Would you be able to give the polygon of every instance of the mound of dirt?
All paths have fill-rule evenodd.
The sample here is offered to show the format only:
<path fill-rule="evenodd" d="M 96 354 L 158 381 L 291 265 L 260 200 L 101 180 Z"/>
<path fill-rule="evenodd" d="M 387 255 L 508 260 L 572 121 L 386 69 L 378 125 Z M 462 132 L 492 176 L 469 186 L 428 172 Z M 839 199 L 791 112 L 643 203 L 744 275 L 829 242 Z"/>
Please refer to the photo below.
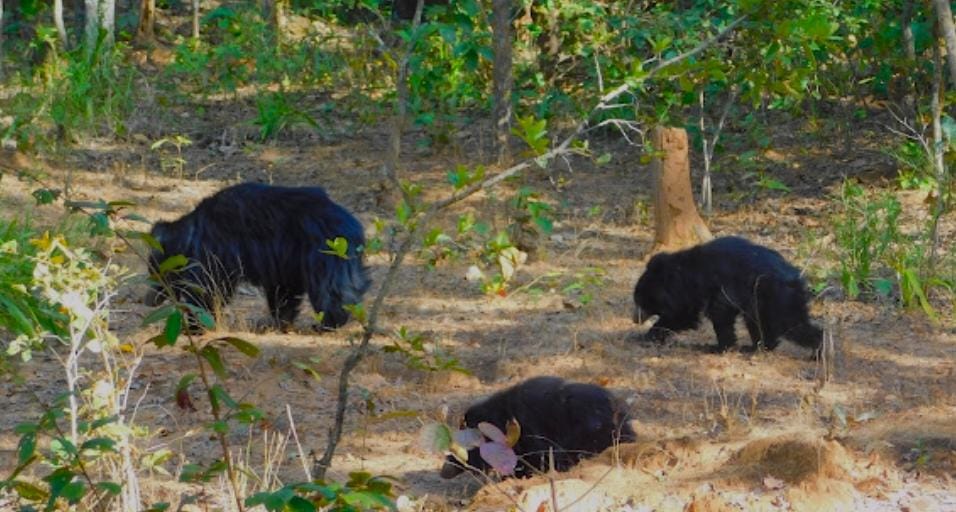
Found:
<path fill-rule="evenodd" d="M 798 484 L 811 482 L 820 478 L 842 479 L 847 475 L 840 462 L 846 460 L 846 453 L 842 446 L 834 441 L 825 442 L 804 437 L 784 436 L 759 439 L 747 444 L 732 457 L 724 469 L 738 474 L 745 479 L 756 479 L 762 483 L 766 477 L 773 477 L 791 484 Z"/>

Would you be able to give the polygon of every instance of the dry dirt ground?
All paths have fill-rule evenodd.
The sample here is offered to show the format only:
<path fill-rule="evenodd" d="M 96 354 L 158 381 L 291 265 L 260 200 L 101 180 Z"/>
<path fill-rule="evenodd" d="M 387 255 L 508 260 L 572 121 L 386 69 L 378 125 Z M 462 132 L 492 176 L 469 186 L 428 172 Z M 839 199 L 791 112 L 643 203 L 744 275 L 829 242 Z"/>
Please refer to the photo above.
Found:
<path fill-rule="evenodd" d="M 465 278 L 469 261 L 450 261 L 430 270 L 414 260 L 401 270 L 396 291 L 386 299 L 382 323 L 389 332 L 401 326 L 423 333 L 435 348 L 458 359 L 472 374 L 410 370 L 399 356 L 377 351 L 355 371 L 345 436 L 330 475 L 339 480 L 355 469 L 395 477 L 402 510 L 551 510 L 551 480 L 560 510 L 861 510 L 956 511 L 956 337 L 950 304 L 940 304 L 945 319 L 938 325 L 885 304 L 846 301 L 830 291 L 813 302 L 813 315 L 833 333 L 838 348 L 833 379 L 823 385 L 818 364 L 801 348 L 785 343 L 773 354 L 707 353 L 714 337 L 709 324 L 660 346 L 643 342 L 630 318 L 632 289 L 652 240 L 652 220 L 646 216 L 651 182 L 634 149 L 606 142 L 615 159 L 598 168 L 581 159 L 555 163 L 550 171 L 535 170 L 507 188 L 530 185 L 556 206 L 555 227 L 526 266 L 520 268 L 508 297 L 487 296 Z M 372 188 L 384 155 L 386 136 L 382 130 L 359 127 L 321 138 L 295 131 L 270 144 L 255 143 L 234 127 L 244 114 L 208 109 L 206 119 L 182 118 L 196 144 L 184 150 L 185 179 L 163 176 L 147 139 L 118 143 L 87 142 L 61 156 L 39 159 L 6 156 L 6 167 L 28 164 L 46 170 L 46 181 L 61 187 L 68 180 L 74 198 L 131 199 L 149 221 L 174 218 L 222 186 L 247 179 L 293 185 L 320 184 L 371 227 L 374 218 L 391 216 Z M 484 485 L 467 475 L 446 481 L 437 477 L 441 459 L 418 449 L 418 429 L 448 409 L 452 417 L 473 400 L 533 376 L 546 374 L 605 385 L 628 401 L 640 443 L 619 447 L 564 474 Z M 879 137 L 862 129 L 850 152 L 795 149 L 822 145 L 825 135 L 807 142 L 806 128 L 795 121 L 775 133 L 774 150 L 762 160 L 769 174 L 791 186 L 788 194 L 764 190 L 734 173 L 715 176 L 717 212 L 707 220 L 715 234 L 740 234 L 777 248 L 800 267 L 822 269 L 833 265 L 827 228 L 835 203 L 829 198 L 845 175 L 856 176 L 869 186 L 883 186 L 895 173 L 893 162 L 878 151 Z M 248 328 L 265 313 L 259 292 L 247 289 L 225 312 L 221 329 L 207 337 L 234 334 L 258 344 L 263 354 L 254 360 L 231 354 L 227 385 L 233 394 L 262 408 L 269 419 L 250 431 L 236 428 L 229 439 L 252 470 L 262 474 L 268 435 L 289 432 L 288 407 L 304 452 L 321 454 L 334 410 L 336 373 L 359 329 L 354 323 L 334 333 L 313 334 L 303 313 L 293 334 L 257 333 Z M 173 394 L 178 380 L 195 363 L 183 351 L 148 346 L 134 390 L 142 395 L 136 419 L 152 432 L 141 444 L 152 449 L 167 446 L 182 457 L 167 464 L 174 475 L 184 461 L 208 462 L 217 456 L 217 443 L 202 426 L 210 420 L 202 394 L 194 383 L 190 391 L 199 413 L 178 409 Z M 430 199 L 447 192 L 443 174 L 457 163 L 479 163 L 485 155 L 466 132 L 453 147 L 428 152 L 415 144 L 417 133 L 406 139 L 402 173 L 425 186 Z M 0 380 L 5 412 L 0 418 L 0 469 L 7 471 L 15 459 L 14 424 L 37 417 L 40 407 L 33 396 L 7 380 Z M 145 288 L 135 282 L 122 292 L 113 317 L 120 336 L 141 345 L 157 331 L 139 324 L 149 309 L 138 301 Z M 179 503 L 185 493 L 199 494 L 191 506 L 217 508 L 224 487 L 214 482 L 205 491 L 158 475 L 144 478 L 147 500 Z M 21 212 L 42 219 L 52 207 L 32 208 L 29 191 L 37 186 L 6 175 L 0 185 L 0 206 L 5 217 Z M 25 367 L 30 387 L 44 400 L 58 393 L 64 384 L 53 358 L 42 357 Z M 440 221 L 449 227 L 466 210 L 503 228 L 502 191 L 461 204 Z M 598 268 L 605 278 L 587 305 L 561 291 L 577 273 Z M 271 463 L 284 483 L 305 479 L 293 441 Z M 920 201 L 903 195 L 907 220 L 914 225 L 920 214 Z M 293 364 L 312 358 L 323 378 L 317 382 Z M 378 284 L 389 261 L 384 254 L 368 261 Z M 952 217 L 944 221 L 944 247 L 952 248 L 956 230 Z M 127 253 L 121 261 L 139 273 L 144 265 Z M 377 348 L 389 342 L 385 336 L 374 339 Z"/>

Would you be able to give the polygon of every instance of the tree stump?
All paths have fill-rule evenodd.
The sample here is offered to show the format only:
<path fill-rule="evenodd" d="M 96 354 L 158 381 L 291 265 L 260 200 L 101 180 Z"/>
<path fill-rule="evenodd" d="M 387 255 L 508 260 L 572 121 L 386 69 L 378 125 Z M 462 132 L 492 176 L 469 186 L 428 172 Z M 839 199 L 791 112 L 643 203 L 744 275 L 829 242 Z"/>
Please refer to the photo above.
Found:
<path fill-rule="evenodd" d="M 663 154 L 654 158 L 651 165 L 655 187 L 654 205 L 655 219 L 655 241 L 651 254 L 663 251 L 674 251 L 711 240 L 713 236 L 698 213 L 691 186 L 688 150 L 689 146 L 686 130 L 680 128 L 654 127 L 651 138 L 654 149 Z"/>

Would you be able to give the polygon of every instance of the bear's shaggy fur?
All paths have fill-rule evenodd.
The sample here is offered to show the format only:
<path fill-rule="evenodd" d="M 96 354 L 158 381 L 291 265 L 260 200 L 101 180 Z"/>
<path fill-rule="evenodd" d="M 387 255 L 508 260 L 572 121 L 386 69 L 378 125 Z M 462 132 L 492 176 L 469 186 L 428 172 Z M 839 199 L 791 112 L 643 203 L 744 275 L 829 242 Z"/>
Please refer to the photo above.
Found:
<path fill-rule="evenodd" d="M 820 349 L 823 332 L 809 321 L 807 303 L 809 294 L 799 270 L 787 262 L 778 252 L 738 237 L 723 237 L 679 252 L 657 254 L 649 262 L 634 291 L 635 321 L 639 323 L 654 314 L 660 316 L 647 335 L 652 339 L 662 342 L 673 332 L 697 328 L 702 311 L 711 321 L 717 337 L 719 352 L 736 345 L 734 323 L 737 316 L 742 314 L 755 349 L 761 346 L 773 351 L 782 336 L 806 348 Z"/>
<path fill-rule="evenodd" d="M 270 314 L 276 326 L 282 328 L 290 326 L 297 315 L 303 294 L 307 294 L 314 310 L 323 313 L 323 328 L 336 328 L 346 323 L 350 315 L 342 306 L 360 302 L 370 283 L 361 253 L 365 242 L 363 228 L 359 221 L 345 209 L 332 201 L 321 187 L 285 187 L 246 183 L 226 188 L 205 199 L 191 212 L 172 222 L 157 222 L 150 233 L 162 246 L 164 251 L 153 251 L 150 257 L 151 271 L 155 273 L 163 259 L 180 254 L 190 259 L 188 266 L 168 276 L 168 284 L 181 300 L 209 310 L 219 298 L 224 304 L 230 300 L 239 282 L 246 281 L 264 290 Z M 342 236 L 348 243 L 347 259 L 329 253 L 328 241 Z"/>
<path fill-rule="evenodd" d="M 476 428 L 480 422 L 491 423 L 505 433 L 508 421 L 514 419 L 520 427 L 520 436 L 513 449 L 519 460 L 514 476 L 525 477 L 549 470 L 553 453 L 554 469 L 564 472 L 584 458 L 600 453 L 616 443 L 633 442 L 635 438 L 625 406 L 605 388 L 589 384 L 568 382 L 556 377 L 543 376 L 528 380 L 499 392 L 469 407 L 463 417 L 462 428 Z M 457 459 L 449 455 L 441 472 L 443 478 L 452 478 L 466 469 L 485 472 L 490 466 L 481 458 L 478 447 L 468 451 L 467 466 L 463 466 Z"/>

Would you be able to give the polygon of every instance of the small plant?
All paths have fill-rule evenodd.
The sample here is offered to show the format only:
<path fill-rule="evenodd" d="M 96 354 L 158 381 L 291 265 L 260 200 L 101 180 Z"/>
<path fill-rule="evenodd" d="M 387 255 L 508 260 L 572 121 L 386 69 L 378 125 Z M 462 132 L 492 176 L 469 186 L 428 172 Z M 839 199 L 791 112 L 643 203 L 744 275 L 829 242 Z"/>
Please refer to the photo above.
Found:
<path fill-rule="evenodd" d="M 278 91 L 259 96 L 256 101 L 258 116 L 251 122 L 260 127 L 260 136 L 263 140 L 276 137 L 280 133 L 289 128 L 298 124 L 306 124 L 318 130 L 318 125 L 312 117 L 290 104 L 287 96 L 284 92 Z"/>
<path fill-rule="evenodd" d="M 842 189 L 840 199 L 843 210 L 841 214 L 833 219 L 833 223 L 840 265 L 840 280 L 847 295 L 851 298 L 856 298 L 865 292 L 878 291 L 886 296 L 892 288 L 891 282 L 875 275 L 874 265 L 879 264 L 888 250 L 900 237 L 897 227 L 897 221 L 901 211 L 900 203 L 892 196 L 887 194 L 876 198 L 869 198 L 861 186 L 847 180 Z"/>
<path fill-rule="evenodd" d="M 383 351 L 387 353 L 396 353 L 401 355 L 409 368 L 420 371 L 433 372 L 447 370 L 468 373 L 456 358 L 444 354 L 434 342 L 428 341 L 422 334 L 410 332 L 405 326 L 398 329 L 393 337 L 392 345 L 384 347 Z"/>
<path fill-rule="evenodd" d="M 320 511 L 349 512 L 365 510 L 395 509 L 393 486 L 386 477 L 377 477 L 365 472 L 354 472 L 349 474 L 349 479 L 345 484 L 317 482 L 300 483 L 287 485 L 275 491 L 258 493 L 246 499 L 244 504 L 248 507 L 263 506 L 267 511 L 276 512 L 292 510 L 305 512 Z"/>
<path fill-rule="evenodd" d="M 150 146 L 150 150 L 158 152 L 160 157 L 160 162 L 161 168 L 164 173 L 174 173 L 181 181 L 184 176 L 184 169 L 186 162 L 182 155 L 183 148 L 192 145 L 192 141 L 188 136 L 178 134 L 172 136 L 159 139 Z M 169 145 L 175 147 L 175 154 L 171 154 L 161 150 L 164 146 Z"/>

